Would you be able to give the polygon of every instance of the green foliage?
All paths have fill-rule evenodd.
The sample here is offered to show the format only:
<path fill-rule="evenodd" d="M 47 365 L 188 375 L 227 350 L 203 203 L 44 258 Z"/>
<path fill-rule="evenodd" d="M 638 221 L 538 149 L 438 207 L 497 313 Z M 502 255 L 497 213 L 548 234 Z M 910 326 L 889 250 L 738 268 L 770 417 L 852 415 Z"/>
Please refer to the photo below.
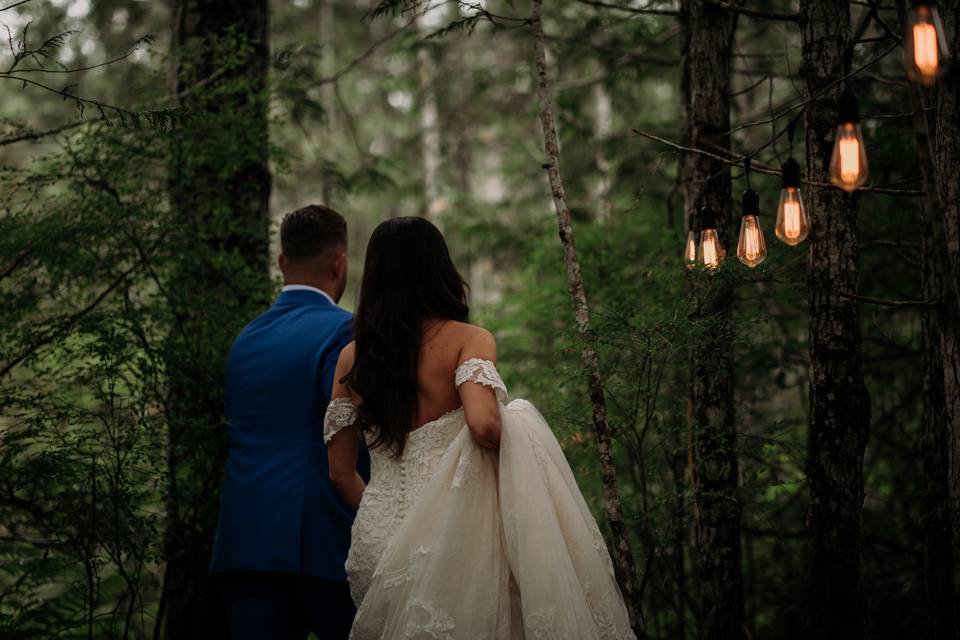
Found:
<path fill-rule="evenodd" d="M 238 238 L 267 234 L 267 221 L 238 216 L 222 193 L 223 180 L 256 161 L 263 143 L 273 164 L 273 218 L 307 202 L 330 202 L 349 217 L 352 276 L 344 304 L 353 304 L 368 231 L 384 218 L 425 211 L 422 115 L 427 100 L 435 100 L 441 159 L 436 178 L 441 205 L 436 215 L 472 288 L 474 319 L 497 332 L 501 369 L 513 396 L 530 397 L 554 427 L 599 523 L 606 525 L 591 419 L 554 215 L 547 190 L 525 3 L 487 3 L 484 10 L 462 4 L 420 30 L 410 23 L 409 3 L 386 0 L 368 15 L 368 6 L 304 1 L 274 4 L 268 143 L 260 124 L 230 98 L 244 92 L 243 61 L 250 44 L 231 36 L 221 47 L 206 43 L 219 79 L 197 96 L 189 119 L 172 118 L 170 131 L 93 123 L 0 149 L 0 635 L 9 638 L 151 636 L 170 550 L 202 557 L 214 513 L 223 446 L 220 410 L 222 364 L 233 335 L 270 300 L 266 245 L 259 265 Z M 772 238 L 777 179 L 755 175 L 771 255 L 754 271 L 729 257 L 717 277 L 685 274 L 680 261 L 684 221 L 676 186 L 677 152 L 631 134 L 635 128 L 679 141 L 679 43 L 673 17 L 631 14 L 576 1 L 550 5 L 546 21 L 562 146 L 562 163 L 605 382 L 621 487 L 641 574 L 650 637 L 677 639 L 696 634 L 696 554 L 692 539 L 693 507 L 688 465 L 691 348 L 714 328 L 688 294 L 695 283 L 702 299 L 730 296 L 735 314 L 725 341 L 733 346 L 748 627 L 756 638 L 802 638 L 806 540 L 807 329 L 805 247 L 788 248 Z M 866 463 L 864 580 L 875 636 L 923 637 L 920 429 L 920 329 L 916 309 L 862 306 L 864 356 L 875 416 Z M 737 37 L 735 123 L 758 123 L 805 99 L 796 76 L 799 55 L 797 26 L 743 19 Z M 880 298 L 919 299 L 917 203 L 913 199 L 864 194 L 860 217 L 862 294 Z M 95 2 L 88 17 L 73 20 L 53 3 L 34 15 L 33 33 L 80 32 L 57 44 L 85 68 L 132 48 L 127 33 L 166 30 L 164 3 Z M 869 117 L 908 110 L 901 87 L 875 78 L 900 78 L 899 61 L 892 55 L 857 82 L 874 183 L 916 187 L 909 119 Z M 81 73 L 83 93 L 107 104 L 169 108 L 162 56 L 148 48 L 116 65 Z M 71 123 L 73 106 L 11 82 L 0 115 L 4 136 L 39 133 Z M 756 150 L 785 126 L 784 118 L 734 132 L 735 150 Z M 787 157 L 783 135 L 755 159 L 774 166 Z M 855 60 L 867 60 L 886 44 L 863 44 Z M 182 453 L 189 464 L 169 467 L 169 452 Z M 735 193 L 744 186 L 740 169 L 733 169 Z M 424 58 L 432 62 L 432 77 L 422 78 Z M 802 129 L 793 154 L 803 158 Z"/>

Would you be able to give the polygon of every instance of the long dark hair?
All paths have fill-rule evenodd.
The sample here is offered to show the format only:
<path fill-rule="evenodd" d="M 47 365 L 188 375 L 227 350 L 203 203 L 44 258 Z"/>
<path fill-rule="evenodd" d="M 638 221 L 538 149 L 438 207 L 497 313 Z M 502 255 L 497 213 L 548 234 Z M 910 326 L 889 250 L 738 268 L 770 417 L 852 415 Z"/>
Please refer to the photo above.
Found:
<path fill-rule="evenodd" d="M 368 244 L 358 305 L 354 320 L 355 358 L 353 367 L 343 379 L 363 400 L 358 412 L 360 427 L 373 433 L 372 447 L 386 447 L 397 456 L 402 454 L 408 433 L 419 410 L 418 368 L 424 321 L 429 319 L 467 321 L 469 312 L 465 283 L 453 264 L 443 236 L 433 224 L 421 217 L 399 217 L 382 222 L 374 231 Z"/>

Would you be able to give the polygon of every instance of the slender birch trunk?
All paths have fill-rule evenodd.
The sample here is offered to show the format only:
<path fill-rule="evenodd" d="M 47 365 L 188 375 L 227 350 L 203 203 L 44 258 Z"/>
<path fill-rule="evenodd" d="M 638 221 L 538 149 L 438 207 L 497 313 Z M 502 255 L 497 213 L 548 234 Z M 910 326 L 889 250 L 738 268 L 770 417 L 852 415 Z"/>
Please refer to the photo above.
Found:
<path fill-rule="evenodd" d="M 421 148 L 423 199 L 422 215 L 435 222 L 445 206 L 441 197 L 440 178 L 440 171 L 442 160 L 438 100 L 435 87 L 437 68 L 431 49 L 433 42 L 425 40 L 431 31 L 424 21 L 424 16 L 414 19 L 421 39 L 416 56 L 417 75 L 420 104 L 419 116 L 420 124 L 420 144 Z M 429 11 L 439 11 L 441 8 L 434 8 Z"/>
<path fill-rule="evenodd" d="M 593 408 L 593 429 L 601 467 L 606 511 L 614 542 L 614 560 L 617 577 L 626 602 L 634 629 L 638 636 L 642 636 L 643 622 L 639 603 L 636 599 L 637 586 L 635 565 L 620 498 L 599 362 L 590 333 L 590 313 L 575 244 L 570 213 L 560 172 L 560 151 L 547 68 L 545 40 L 541 16 L 542 0 L 532 0 L 531 24 L 540 108 L 539 115 L 543 133 L 546 160 L 544 167 L 547 171 L 557 217 L 567 274 L 568 286 L 573 305 L 578 332 L 583 343 L 581 354 Z"/>
<path fill-rule="evenodd" d="M 810 323 L 810 404 L 807 473 L 810 496 L 808 524 L 812 538 L 808 611 L 810 638 L 854 640 L 864 637 L 864 603 L 861 587 L 862 508 L 864 497 L 863 459 L 869 433 L 871 406 L 863 374 L 858 303 L 850 296 L 858 290 L 857 218 L 859 195 L 846 193 L 835 187 L 810 187 L 807 191 L 807 209 L 813 222 L 808 255 L 808 288 Z M 837 125 L 836 101 L 843 87 L 837 81 L 849 70 L 851 21 L 848 3 L 831 0 L 802 0 L 800 4 L 803 57 L 802 74 L 808 96 L 818 96 L 805 110 L 808 180 L 829 183 L 828 167 Z"/>

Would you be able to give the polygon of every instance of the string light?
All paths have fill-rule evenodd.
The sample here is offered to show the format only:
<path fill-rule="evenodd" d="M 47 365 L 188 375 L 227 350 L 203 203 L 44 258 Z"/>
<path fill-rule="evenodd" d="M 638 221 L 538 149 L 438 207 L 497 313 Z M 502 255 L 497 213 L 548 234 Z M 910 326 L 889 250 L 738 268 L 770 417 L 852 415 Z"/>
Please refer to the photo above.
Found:
<path fill-rule="evenodd" d="M 699 213 L 700 238 L 697 255 L 697 263 L 703 268 L 712 273 L 717 271 L 725 258 L 725 252 L 718 236 L 715 212 L 707 207 L 702 207 Z"/>
<path fill-rule="evenodd" d="M 793 246 L 800 244 L 807 238 L 810 230 L 810 221 L 805 208 L 800 190 L 800 164 L 791 157 L 781 165 L 782 187 L 778 204 L 775 233 L 778 239 L 787 244 Z"/>
<path fill-rule="evenodd" d="M 904 60 L 908 78 L 926 86 L 932 86 L 938 77 L 944 73 L 950 62 L 950 55 L 938 10 L 936 0 L 912 0 L 904 42 Z"/>
<path fill-rule="evenodd" d="M 751 157 L 747 156 L 744 161 L 747 188 L 742 195 L 742 215 L 739 239 L 737 250 L 738 261 L 753 269 L 765 260 L 767 253 L 766 245 L 762 229 L 759 222 L 759 194 L 750 187 L 750 179 Z"/>
<path fill-rule="evenodd" d="M 699 226 L 698 220 L 700 216 L 696 215 L 691 216 L 690 226 L 684 250 L 684 263 L 687 270 L 690 271 L 696 267 L 697 261 Z"/>
<path fill-rule="evenodd" d="M 868 165 L 859 120 L 859 108 L 857 99 L 850 91 L 843 91 L 838 101 L 838 125 L 830 165 L 830 178 L 833 183 L 848 192 L 852 192 L 865 183 L 868 176 Z"/>

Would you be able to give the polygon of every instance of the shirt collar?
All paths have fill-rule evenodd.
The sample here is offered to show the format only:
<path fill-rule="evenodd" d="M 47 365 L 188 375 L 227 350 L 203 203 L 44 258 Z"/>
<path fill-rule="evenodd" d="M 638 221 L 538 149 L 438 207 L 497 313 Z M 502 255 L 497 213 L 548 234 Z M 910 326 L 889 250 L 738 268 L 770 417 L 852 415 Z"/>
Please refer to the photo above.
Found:
<path fill-rule="evenodd" d="M 295 291 L 311 291 L 321 295 L 327 299 L 332 305 L 336 306 L 336 303 L 328 293 L 318 288 L 309 285 L 299 284 L 289 284 L 282 287 L 282 292 Z"/>

